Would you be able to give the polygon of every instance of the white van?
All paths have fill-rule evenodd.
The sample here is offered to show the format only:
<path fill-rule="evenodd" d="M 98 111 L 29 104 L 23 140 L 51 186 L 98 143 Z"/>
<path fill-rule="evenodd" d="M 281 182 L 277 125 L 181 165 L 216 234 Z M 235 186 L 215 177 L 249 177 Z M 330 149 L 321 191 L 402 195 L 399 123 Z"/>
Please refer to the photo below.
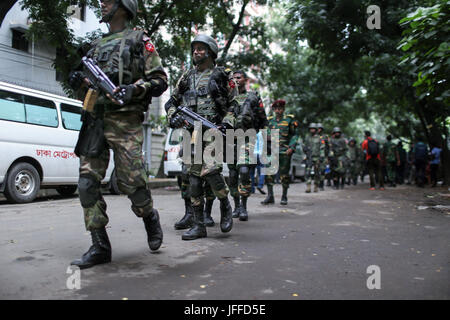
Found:
<path fill-rule="evenodd" d="M 172 178 L 181 175 L 182 167 L 182 161 L 180 156 L 179 158 L 179 154 L 182 144 L 182 130 L 169 129 L 166 140 L 165 144 L 164 153 L 164 173 L 166 177 Z M 223 162 L 223 167 L 222 174 L 225 178 L 229 176 L 229 170 L 227 164 Z"/>
<path fill-rule="evenodd" d="M 40 188 L 55 188 L 60 194 L 67 195 L 73 194 L 76 190 L 79 176 L 79 158 L 73 153 L 81 126 L 80 118 L 82 103 L 80 101 L 2 82 L 0 82 L 0 190 L 11 203 L 24 203 L 33 201 L 36 197 Z M 102 183 L 108 183 L 112 175 L 114 165 L 111 157 L 106 176 Z"/>

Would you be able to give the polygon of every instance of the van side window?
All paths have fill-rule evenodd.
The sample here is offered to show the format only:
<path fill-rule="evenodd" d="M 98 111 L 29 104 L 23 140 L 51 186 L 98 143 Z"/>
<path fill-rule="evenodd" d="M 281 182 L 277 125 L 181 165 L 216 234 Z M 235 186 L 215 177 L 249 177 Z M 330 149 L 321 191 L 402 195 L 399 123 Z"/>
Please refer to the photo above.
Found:
<path fill-rule="evenodd" d="M 81 107 L 67 104 L 61 103 L 60 108 L 61 106 L 62 123 L 64 128 L 70 130 L 75 130 L 79 131 L 80 130 L 82 125 L 81 118 Z"/>
<path fill-rule="evenodd" d="M 51 101 L 39 98 L 29 96 L 25 96 L 25 102 L 26 122 L 31 124 L 35 124 L 52 127 L 58 127 L 58 119 L 57 112 L 55 104 Z"/>
<path fill-rule="evenodd" d="M 0 89 L 0 119 L 21 122 L 25 122 L 26 118 L 25 117 L 25 110 L 23 100 L 23 96 L 15 93 L 9 92 Z"/>

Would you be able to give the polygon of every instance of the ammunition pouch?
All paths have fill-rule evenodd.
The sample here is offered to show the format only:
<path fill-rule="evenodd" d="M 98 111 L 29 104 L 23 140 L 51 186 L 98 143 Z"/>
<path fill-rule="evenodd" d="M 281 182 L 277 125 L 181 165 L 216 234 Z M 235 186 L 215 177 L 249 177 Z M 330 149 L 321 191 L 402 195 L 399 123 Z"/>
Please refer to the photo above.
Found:
<path fill-rule="evenodd" d="M 96 118 L 89 112 L 82 110 L 81 120 L 83 123 L 81 129 L 79 133 L 78 140 L 74 152 L 78 157 L 83 156 L 91 158 L 95 158 L 101 155 L 103 151 L 107 148 L 107 144 L 104 135 L 104 122 L 102 118 Z"/>

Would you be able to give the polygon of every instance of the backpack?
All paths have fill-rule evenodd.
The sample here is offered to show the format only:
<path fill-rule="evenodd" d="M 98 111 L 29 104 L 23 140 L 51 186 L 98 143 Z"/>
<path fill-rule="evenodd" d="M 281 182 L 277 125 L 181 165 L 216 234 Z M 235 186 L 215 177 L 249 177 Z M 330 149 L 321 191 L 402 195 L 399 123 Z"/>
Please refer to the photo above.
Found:
<path fill-rule="evenodd" d="M 371 156 L 377 156 L 379 153 L 379 149 L 378 142 L 373 139 L 369 140 L 368 141 L 368 154 Z"/>
<path fill-rule="evenodd" d="M 427 149 L 426 145 L 422 143 L 417 143 L 415 147 L 415 159 L 418 160 L 426 160 L 427 156 Z"/>

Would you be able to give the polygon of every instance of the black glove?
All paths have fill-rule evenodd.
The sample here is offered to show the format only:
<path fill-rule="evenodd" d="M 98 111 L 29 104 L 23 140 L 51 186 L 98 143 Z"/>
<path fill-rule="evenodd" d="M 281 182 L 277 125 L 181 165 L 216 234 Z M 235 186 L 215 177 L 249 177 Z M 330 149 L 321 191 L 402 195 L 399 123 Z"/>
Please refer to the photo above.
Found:
<path fill-rule="evenodd" d="M 169 126 L 174 129 L 179 128 L 180 128 L 184 125 L 184 121 L 182 117 L 181 116 L 177 114 L 177 115 L 171 117 L 169 122 Z"/>
<path fill-rule="evenodd" d="M 84 78 L 84 76 L 83 72 L 79 71 L 74 71 L 69 74 L 68 83 L 73 90 L 78 90 L 81 86 L 83 82 Z"/>
<path fill-rule="evenodd" d="M 124 103 L 125 104 L 129 103 L 132 99 L 134 95 L 136 88 L 137 87 L 133 84 L 128 84 L 130 85 L 123 85 L 119 86 L 120 89 L 119 94 L 120 92 L 120 97 L 118 96 L 113 97 L 115 98 L 119 97 Z"/>

